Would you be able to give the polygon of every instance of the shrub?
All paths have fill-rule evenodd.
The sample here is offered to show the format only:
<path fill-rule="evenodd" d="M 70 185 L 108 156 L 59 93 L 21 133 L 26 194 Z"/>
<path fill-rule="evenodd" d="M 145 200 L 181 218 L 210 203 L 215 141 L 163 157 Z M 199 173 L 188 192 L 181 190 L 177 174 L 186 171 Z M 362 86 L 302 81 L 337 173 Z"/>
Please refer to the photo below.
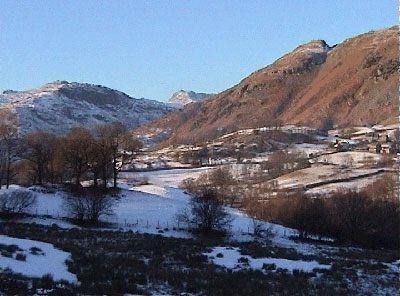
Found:
<path fill-rule="evenodd" d="M 242 263 L 247 264 L 249 263 L 249 259 L 245 257 L 242 257 L 238 258 L 238 263 Z"/>
<path fill-rule="evenodd" d="M 67 211 L 76 219 L 81 223 L 89 222 L 91 224 L 97 223 L 101 215 L 113 215 L 113 209 L 115 204 L 116 198 L 109 190 L 102 188 L 92 187 L 94 188 L 74 188 L 64 196 L 64 205 Z"/>
<path fill-rule="evenodd" d="M 223 167 L 219 167 L 209 172 L 201 174 L 197 179 L 190 178 L 183 180 L 183 181 L 180 187 L 190 193 L 197 196 L 202 194 L 207 190 L 213 190 L 218 194 L 219 200 L 221 203 L 232 206 L 237 199 L 238 199 L 238 195 L 233 191 L 233 186 L 236 182 L 231 173 L 228 167 L 224 166 Z"/>
<path fill-rule="evenodd" d="M 392 190 L 387 191 L 385 187 L 380 192 L 372 189 L 379 187 L 373 186 L 366 191 L 339 191 L 327 198 L 311 198 L 300 194 L 297 196 L 289 198 L 277 198 L 267 202 L 267 210 L 270 214 L 273 221 L 295 228 L 299 231 L 299 237 L 303 239 L 308 239 L 311 235 L 326 236 L 336 238 L 340 241 L 347 242 L 368 247 L 377 247 L 398 248 L 400 245 L 400 211 L 398 207 L 398 202 L 394 199 Z"/>
<path fill-rule="evenodd" d="M 139 185 L 148 185 L 149 183 L 149 178 L 146 176 L 142 176 L 144 177 L 141 177 L 139 181 Z"/>
<path fill-rule="evenodd" d="M 48 288 L 52 288 L 54 284 L 54 282 L 53 275 L 51 274 L 46 274 L 44 275 L 43 275 L 41 279 L 40 280 L 40 281 L 43 286 L 43 287 Z"/>
<path fill-rule="evenodd" d="M 189 207 L 178 213 L 177 217 L 178 221 L 186 223 L 194 230 L 204 234 L 214 232 L 226 232 L 227 228 L 230 224 L 232 220 L 231 216 L 227 213 L 217 192 L 212 189 L 206 188 L 200 192 L 200 191 L 193 195 L 189 203 Z"/>
<path fill-rule="evenodd" d="M 30 191 L 22 190 L 16 190 L 12 191 L 8 191 L 0 195 L 0 209 L 2 214 L 20 214 L 26 212 L 34 206 L 36 202 L 36 195 Z"/>
<path fill-rule="evenodd" d="M 43 251 L 39 248 L 35 247 L 31 247 L 30 249 L 30 253 L 34 255 L 42 255 L 43 253 Z"/>
<path fill-rule="evenodd" d="M 225 210 L 220 200 L 219 200 L 217 192 L 213 190 L 208 189 L 196 196 L 193 196 L 190 202 L 192 217 L 192 221 L 197 227 L 197 228 L 203 232 L 211 232 L 214 230 L 224 231 L 227 226 L 231 223 L 231 219 L 229 215 Z"/>
<path fill-rule="evenodd" d="M 276 270 L 276 264 L 268 264 L 264 263 L 262 267 L 263 270 L 272 271 L 272 270 Z"/>
<path fill-rule="evenodd" d="M 18 253 L 17 252 L 16 257 L 15 259 L 21 261 L 26 261 L 26 255 L 22 253 Z"/>

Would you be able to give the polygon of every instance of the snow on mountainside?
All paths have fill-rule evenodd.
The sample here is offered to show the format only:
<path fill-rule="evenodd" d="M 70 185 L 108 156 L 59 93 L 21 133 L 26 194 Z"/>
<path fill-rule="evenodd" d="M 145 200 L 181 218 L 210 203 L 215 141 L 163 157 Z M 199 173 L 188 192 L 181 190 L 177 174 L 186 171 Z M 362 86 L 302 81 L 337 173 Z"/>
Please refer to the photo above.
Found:
<path fill-rule="evenodd" d="M 178 107 L 182 107 L 190 103 L 199 101 L 209 97 L 212 94 L 201 93 L 197 93 L 192 91 L 188 91 L 180 90 L 172 95 L 172 96 L 168 101 L 168 103 L 172 104 Z"/>
<path fill-rule="evenodd" d="M 13 91 L 6 91 L 0 94 L 0 108 L 9 108 L 18 115 L 20 131 L 22 134 L 39 129 L 52 132 L 56 134 L 63 134 L 73 127 L 80 126 L 84 126 L 89 128 L 97 124 L 118 121 L 128 128 L 135 128 L 175 110 L 171 105 L 151 100 L 143 99 L 134 99 L 124 93 L 103 86 L 84 83 L 69 82 L 63 81 L 56 81 L 51 83 L 46 84 L 39 88 L 26 91 L 17 92 Z"/>

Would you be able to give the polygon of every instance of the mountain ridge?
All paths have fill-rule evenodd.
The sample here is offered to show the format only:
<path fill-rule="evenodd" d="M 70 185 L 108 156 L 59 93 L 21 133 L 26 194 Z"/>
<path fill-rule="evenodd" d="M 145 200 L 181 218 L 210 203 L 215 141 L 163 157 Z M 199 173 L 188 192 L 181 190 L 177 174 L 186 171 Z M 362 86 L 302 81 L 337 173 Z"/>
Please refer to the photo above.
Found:
<path fill-rule="evenodd" d="M 20 133 L 23 134 L 39 129 L 52 132 L 58 135 L 64 134 L 71 128 L 77 126 L 82 126 L 90 128 L 97 124 L 118 121 L 122 123 L 125 127 L 130 129 L 138 127 L 150 121 L 160 117 L 177 109 L 172 106 L 156 101 L 144 99 L 135 99 L 120 91 L 103 86 L 86 83 L 70 82 L 57 80 L 43 85 L 40 87 L 25 91 L 6 91 L 0 94 L 0 108 L 7 109 L 18 115 Z"/>
<path fill-rule="evenodd" d="M 223 133 L 241 129 L 258 127 L 273 124 L 278 121 L 284 124 L 297 124 L 324 129 L 330 126 L 369 125 L 380 123 L 388 124 L 397 122 L 398 107 L 397 90 L 398 79 L 396 75 L 399 63 L 398 58 L 398 28 L 394 27 L 366 33 L 345 40 L 341 43 L 331 47 L 322 40 L 315 40 L 299 46 L 267 66 L 252 73 L 234 86 L 199 103 L 186 105 L 183 110 L 170 114 L 138 129 L 135 133 L 150 133 L 160 129 L 168 131 L 168 144 L 192 143 L 214 139 Z"/>

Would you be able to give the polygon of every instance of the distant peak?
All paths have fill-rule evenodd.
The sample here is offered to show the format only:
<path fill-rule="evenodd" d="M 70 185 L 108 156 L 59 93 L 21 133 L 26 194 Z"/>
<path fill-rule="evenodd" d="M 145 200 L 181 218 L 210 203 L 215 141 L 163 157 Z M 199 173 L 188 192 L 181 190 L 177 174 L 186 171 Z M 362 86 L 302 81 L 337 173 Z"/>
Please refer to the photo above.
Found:
<path fill-rule="evenodd" d="M 197 93 L 193 91 L 186 91 L 181 89 L 177 92 L 175 92 L 172 96 L 167 102 L 175 105 L 179 107 L 182 107 L 190 103 L 200 101 L 210 96 L 212 94 L 202 93 Z"/>
<path fill-rule="evenodd" d="M 308 50 L 312 52 L 319 53 L 324 53 L 329 51 L 331 47 L 327 44 L 325 40 L 318 39 L 316 40 L 312 40 L 309 42 L 301 45 L 297 47 L 294 51 L 294 52 L 302 50 Z"/>
<path fill-rule="evenodd" d="M 325 62 L 328 53 L 332 48 L 327 44 L 325 40 L 313 40 L 309 42 L 301 45 L 296 48 L 291 52 L 285 55 L 273 63 L 271 66 L 272 73 L 298 73 L 304 71 L 313 67 L 313 65 L 319 65 Z"/>
<path fill-rule="evenodd" d="M 17 93 L 17 91 L 9 89 L 7 90 L 5 90 L 1 93 L 4 94 L 8 94 Z"/>
<path fill-rule="evenodd" d="M 48 85 L 64 85 L 69 84 L 69 82 L 64 80 L 55 80 L 55 81 L 44 84 L 45 86 Z"/>

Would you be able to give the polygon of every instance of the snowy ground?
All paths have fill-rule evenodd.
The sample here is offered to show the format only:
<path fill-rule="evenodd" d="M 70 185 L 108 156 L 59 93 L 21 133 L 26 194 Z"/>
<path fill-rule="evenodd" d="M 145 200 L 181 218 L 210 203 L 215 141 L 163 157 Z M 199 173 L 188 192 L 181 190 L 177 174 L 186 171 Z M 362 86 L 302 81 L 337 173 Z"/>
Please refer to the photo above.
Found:
<path fill-rule="evenodd" d="M 300 270 L 306 272 L 310 272 L 317 268 L 320 269 L 328 269 L 332 266 L 328 265 L 319 264 L 318 262 L 314 261 L 291 260 L 279 258 L 253 258 L 247 255 L 241 255 L 239 248 L 221 247 L 216 247 L 209 253 L 205 253 L 213 263 L 230 269 L 235 269 L 248 268 L 262 270 L 265 265 L 275 265 L 273 269 L 279 269 L 277 268 L 286 269 L 292 272 L 295 270 Z"/>
<path fill-rule="evenodd" d="M 200 168 L 198 169 L 182 169 L 155 171 L 142 173 L 123 173 L 122 175 L 126 189 L 121 190 L 120 198 L 115 207 L 113 216 L 100 217 L 101 219 L 112 223 L 119 229 L 130 230 L 141 233 L 160 234 L 164 236 L 183 237 L 191 237 L 184 225 L 178 224 L 176 214 L 188 207 L 190 196 L 178 188 L 183 179 L 190 177 L 197 177 L 210 168 Z M 31 214 L 43 217 L 25 218 L 23 222 L 34 222 L 38 224 L 50 225 L 55 224 L 62 228 L 70 228 L 77 227 L 62 218 L 68 217 L 63 204 L 62 192 L 50 193 L 36 191 L 37 197 L 37 205 L 31 210 Z M 238 209 L 226 208 L 233 219 L 230 231 L 233 240 L 242 241 L 253 240 L 252 234 L 254 225 L 252 219 Z M 295 230 L 271 223 L 263 222 L 265 228 L 271 230 L 275 236 L 274 242 L 279 245 L 290 247 L 294 247 L 294 242 L 288 238 L 298 232 Z M 149 185 L 133 186 L 128 186 L 130 178 L 138 178 L 137 174 L 147 176 L 149 180 Z M 14 186 L 9 190 L 29 190 Z"/>
<path fill-rule="evenodd" d="M 339 178 L 343 179 L 356 177 L 365 175 L 366 174 L 375 173 L 379 171 L 378 169 L 347 169 L 345 170 L 335 165 L 329 164 L 325 165 L 321 164 L 314 164 L 312 167 L 295 171 L 277 178 L 276 179 L 280 188 L 292 188 L 301 187 L 323 181 L 333 181 Z M 373 182 L 375 177 L 369 177 L 347 182 L 342 182 L 328 185 L 324 185 L 324 190 L 327 189 L 331 190 L 343 187 L 350 188 L 362 188 Z M 312 192 L 318 193 L 319 187 Z"/>
<path fill-rule="evenodd" d="M 0 244 L 7 245 L 17 245 L 21 250 L 17 252 L 26 256 L 25 261 L 17 260 L 14 255 L 12 258 L 0 255 L 0 268 L 4 269 L 9 268 L 15 272 L 30 277 L 39 278 L 47 274 L 51 274 L 55 280 L 66 280 L 74 283 L 78 282 L 74 274 L 68 272 L 65 262 L 70 256 L 71 254 L 55 249 L 53 245 L 47 243 L 25 239 L 19 239 L 2 235 L 0 235 Z M 33 254 L 32 248 L 37 248 L 37 254 Z"/>
<path fill-rule="evenodd" d="M 154 171 L 142 173 L 121 173 L 121 188 L 120 198 L 115 207 L 115 215 L 110 217 L 101 217 L 102 219 L 112 223 L 118 229 L 143 233 L 158 234 L 169 237 L 189 238 L 191 235 L 184 226 L 177 223 L 176 214 L 188 207 L 190 196 L 178 188 L 183 179 L 190 177 L 195 178 L 211 168 L 200 168 L 198 169 L 181 169 Z M 247 256 L 241 256 L 239 249 L 226 249 L 222 246 L 216 248 L 208 255 L 215 264 L 223 265 L 233 269 L 239 257 L 244 257 L 248 259 L 250 268 L 261 269 L 264 264 L 275 264 L 277 268 L 285 268 L 289 270 L 299 269 L 309 271 L 315 268 L 329 268 L 329 266 L 323 266 L 314 261 L 289 260 L 284 258 L 261 258 L 255 259 Z M 77 227 L 61 218 L 68 216 L 64 209 L 61 192 L 49 193 L 36 191 L 38 201 L 37 206 L 32 209 L 31 214 L 51 216 L 47 217 L 24 218 L 23 222 L 32 222 L 49 225 L 56 224 L 63 228 Z M 323 246 L 293 241 L 290 237 L 297 234 L 296 230 L 279 225 L 265 222 L 261 222 L 264 228 L 269 230 L 273 236 L 270 242 L 272 246 L 295 249 L 299 254 L 308 255 L 321 255 L 322 250 L 326 251 L 336 249 L 335 247 Z M 253 220 L 238 209 L 226 208 L 233 219 L 230 231 L 232 241 L 251 241 L 255 239 L 252 235 L 254 225 Z M 320 170 L 317 174 L 314 167 L 312 177 L 307 177 L 306 171 L 296 177 L 297 182 L 306 180 L 313 181 L 319 181 L 318 175 L 332 174 L 334 165 L 320 165 Z M 135 182 L 130 182 L 131 179 L 136 179 L 141 176 L 146 176 L 149 181 L 148 185 L 134 186 Z M 15 263 L 16 271 L 25 270 L 22 264 L 13 259 L 11 266 Z M 52 253 L 50 244 L 44 252 L 53 256 L 57 250 Z M 291 178 L 286 185 L 292 186 L 295 179 Z M 217 258 L 216 253 L 224 253 L 224 258 Z M 56 268 L 65 272 L 65 266 Z M 27 257 L 27 262 L 31 262 L 31 256 Z M 16 185 L 9 190 L 19 189 Z M 61 258 L 67 258 L 68 254 Z M 68 280 L 74 280 L 71 276 Z M 63 278 L 68 278 L 66 274 Z"/>
<path fill-rule="evenodd" d="M 326 144 L 314 144 L 306 143 L 303 143 L 299 144 L 295 144 L 288 150 L 291 152 L 302 152 L 308 155 L 308 156 L 311 154 L 316 154 L 320 153 L 325 152 L 328 147 L 328 145 Z"/>
<path fill-rule="evenodd" d="M 365 161 L 369 159 L 375 163 L 376 163 L 383 157 L 379 154 L 368 152 L 347 151 L 347 152 L 335 153 L 318 157 L 315 161 L 321 163 L 339 165 L 339 166 L 348 165 L 359 168 L 365 165 Z"/>
<path fill-rule="evenodd" d="M 307 194 L 313 196 L 320 195 L 320 196 L 328 194 L 335 192 L 339 190 L 351 190 L 360 191 L 377 180 L 377 176 L 369 176 L 371 177 L 367 177 L 360 179 L 362 180 L 356 180 L 345 182 L 335 183 L 323 185 L 318 187 L 307 190 Z"/>

